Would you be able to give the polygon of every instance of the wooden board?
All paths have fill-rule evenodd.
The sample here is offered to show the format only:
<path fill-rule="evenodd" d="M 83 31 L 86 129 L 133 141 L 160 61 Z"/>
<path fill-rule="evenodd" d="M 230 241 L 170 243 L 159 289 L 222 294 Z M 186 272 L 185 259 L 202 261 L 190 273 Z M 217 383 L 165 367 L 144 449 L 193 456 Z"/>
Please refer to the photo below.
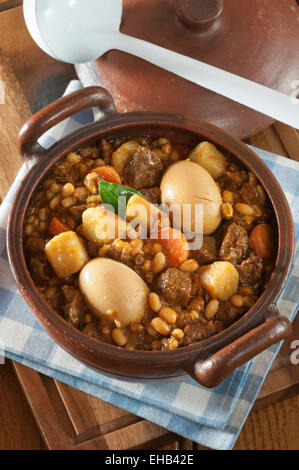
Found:
<path fill-rule="evenodd" d="M 22 4 L 22 0 L 0 0 L 0 12 L 3 11 L 10 10 L 8 9 L 14 8 Z"/>
<path fill-rule="evenodd" d="M 298 314 L 293 323 L 293 332 L 291 337 L 283 343 L 281 349 L 268 374 L 256 401 L 253 408 L 255 410 L 259 410 L 275 403 L 299 394 L 299 365 L 291 364 L 291 354 L 295 351 L 292 348 L 292 344 L 295 340 L 299 341 L 299 316 Z"/>
<path fill-rule="evenodd" d="M 10 361 L 6 361 L 5 365 L 1 364 L 0 369 L 0 449 L 5 450 L 17 449 L 20 450 L 28 450 L 45 449 L 46 447 L 41 436 L 39 429 L 34 420 L 30 407 L 27 405 L 25 396 L 21 388 Z"/>
<path fill-rule="evenodd" d="M 31 37 L 25 25 L 22 8 L 23 7 L 11 8 L 16 2 L 9 0 L 3 3 L 3 9 L 7 11 L 1 11 L 1 2 L 0 5 L 0 49 L 5 50 L 10 59 L 12 67 L 31 109 L 35 111 L 52 101 L 58 96 L 62 94 L 70 80 L 75 77 L 74 67 L 72 65 L 57 61 L 44 53 L 35 43 Z M 11 7 L 7 10 L 7 6 Z"/>
<path fill-rule="evenodd" d="M 139 418 L 127 412 L 40 374 L 16 363 L 14 365 L 18 377 L 32 409 L 46 444 L 48 448 L 57 450 L 66 449 L 88 450 L 99 449 L 117 449 L 122 450 L 129 449 L 161 447 L 179 439 L 171 433 L 154 424 Z"/>
<path fill-rule="evenodd" d="M 0 174 L 0 200 L 2 200 L 12 184 L 19 169 L 23 163 L 16 146 L 16 137 L 25 120 L 30 117 L 31 112 L 27 102 L 4 53 L 0 51 L 0 82 L 4 83 L 4 104 L 0 104 L 0 153 L 1 157 Z"/>
<path fill-rule="evenodd" d="M 16 363 L 14 363 L 16 373 L 48 449 L 109 449 L 160 448 L 167 444 L 176 449 L 192 449 L 196 446 L 190 441 L 182 439 L 166 430 L 101 401 L 53 380 Z M 3 198 L 13 178 L 22 162 L 18 156 L 15 144 L 16 127 L 30 115 L 30 111 L 22 92 L 4 54 L 0 52 L 0 80 L 4 80 L 6 85 L 6 104 L 0 106 L 0 116 L 5 117 L 5 132 L 0 128 L 0 156 L 6 155 L 8 151 L 11 158 L 1 159 L 0 166 L 0 179 Z M 278 357 L 273 369 L 267 378 L 255 407 L 261 408 L 278 399 L 282 399 L 298 392 L 299 380 L 298 366 L 290 366 L 289 359 L 291 351 L 286 343 L 283 350 L 283 354 Z M 292 134 L 292 139 L 297 139 L 296 133 L 284 128 L 284 138 L 280 137 L 278 124 L 252 139 L 251 143 L 264 149 L 290 156 L 287 151 L 288 133 Z M 296 327 L 295 338 L 299 338 L 299 319 L 296 320 Z M 292 140 L 292 148 L 296 149 L 295 141 Z"/>

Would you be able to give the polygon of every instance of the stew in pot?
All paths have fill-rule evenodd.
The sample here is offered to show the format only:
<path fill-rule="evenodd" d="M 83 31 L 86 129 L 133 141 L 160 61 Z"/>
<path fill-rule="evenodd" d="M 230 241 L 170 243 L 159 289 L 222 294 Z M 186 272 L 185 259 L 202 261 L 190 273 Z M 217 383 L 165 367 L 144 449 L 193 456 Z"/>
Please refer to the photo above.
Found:
<path fill-rule="evenodd" d="M 201 142 L 194 150 L 166 139 L 142 136 L 131 139 L 101 140 L 98 144 L 67 155 L 49 174 L 29 204 L 24 227 L 24 247 L 27 264 L 32 278 L 48 305 L 74 327 L 93 338 L 128 349 L 163 351 L 190 345 L 216 334 L 237 320 L 253 306 L 263 291 L 273 271 L 276 253 L 275 216 L 262 186 L 253 174 L 238 166 L 226 155 L 209 142 Z M 185 232 L 185 221 L 190 229 Z"/>

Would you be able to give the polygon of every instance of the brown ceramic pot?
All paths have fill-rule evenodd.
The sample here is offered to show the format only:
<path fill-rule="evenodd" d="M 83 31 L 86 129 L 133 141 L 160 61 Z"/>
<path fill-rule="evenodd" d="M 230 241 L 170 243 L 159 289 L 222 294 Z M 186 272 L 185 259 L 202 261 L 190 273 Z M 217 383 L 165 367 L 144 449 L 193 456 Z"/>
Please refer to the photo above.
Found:
<path fill-rule="evenodd" d="M 279 316 L 276 306 L 276 302 L 287 280 L 291 265 L 294 249 L 294 233 L 291 213 L 283 192 L 273 175 L 256 154 L 240 141 L 218 128 L 205 122 L 186 119 L 183 115 L 146 113 L 137 113 L 118 114 L 110 94 L 100 87 L 90 87 L 58 100 L 30 118 L 21 130 L 19 137 L 19 147 L 22 155 L 31 168 L 15 198 L 8 225 L 8 249 L 11 268 L 21 293 L 43 327 L 58 344 L 82 362 L 104 372 L 120 376 L 140 379 L 151 378 L 159 379 L 179 376 L 186 372 L 205 387 L 215 387 L 231 372 L 273 344 L 287 337 L 291 331 L 291 325 L 287 319 Z M 40 295 L 31 278 L 26 265 L 23 248 L 23 224 L 28 203 L 41 182 L 53 167 L 69 152 L 88 145 L 103 137 L 112 137 L 135 136 L 140 134 L 161 135 L 181 143 L 194 146 L 202 140 L 208 140 L 214 143 L 222 150 L 229 153 L 240 163 L 257 176 L 262 183 L 272 203 L 276 216 L 278 232 L 278 253 L 274 272 L 264 292 L 252 309 L 230 327 L 214 336 L 199 343 L 172 351 L 159 352 L 133 351 L 116 347 L 91 338 L 71 326 L 61 317 L 51 310 Z M 36 141 L 46 131 L 62 120 L 87 107 L 94 107 L 96 120 L 65 137 L 48 150 L 43 149 Z"/>
<path fill-rule="evenodd" d="M 144 40 L 277 90 L 288 95 L 292 93 L 292 85 L 298 77 L 298 61 L 299 39 L 298 17 L 299 7 L 294 0 L 123 0 L 123 12 L 120 30 L 123 34 Z M 76 71 L 84 86 L 97 85 L 104 86 L 114 96 L 117 109 L 121 112 L 151 110 L 158 112 L 176 112 L 212 123 L 241 139 L 252 136 L 273 124 L 273 119 L 220 95 L 197 85 L 135 56 L 116 50 L 112 50 L 94 61 L 76 65 Z"/>

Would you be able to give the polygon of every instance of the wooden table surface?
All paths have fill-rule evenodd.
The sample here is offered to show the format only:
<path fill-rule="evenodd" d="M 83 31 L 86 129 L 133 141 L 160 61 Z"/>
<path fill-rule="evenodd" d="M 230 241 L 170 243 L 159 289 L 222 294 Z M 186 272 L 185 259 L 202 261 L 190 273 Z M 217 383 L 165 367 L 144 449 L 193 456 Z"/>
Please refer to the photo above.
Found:
<path fill-rule="evenodd" d="M 27 33 L 22 14 L 21 7 L 15 7 L 22 2 L 18 0 L 0 0 L 0 48 L 6 51 L 14 71 L 32 111 L 41 107 L 61 95 L 70 78 L 74 77 L 74 71 L 73 67 L 56 61 L 50 58 L 35 45 Z M 251 412 L 238 439 L 234 449 L 245 450 L 258 450 L 299 449 L 298 429 L 299 425 L 299 395 L 290 399 L 285 400 L 262 410 Z M 5 365 L 0 365 L 0 449 L 45 449 L 40 432 L 33 418 L 10 361 L 6 361 Z M 299 161 L 298 132 L 278 123 L 262 134 L 254 137 L 251 142 L 258 147 L 271 151 L 274 142 L 278 154 L 289 156 Z M 180 444 L 180 448 L 192 449 L 192 442 L 183 440 Z M 177 444 L 173 444 L 167 448 L 177 448 Z M 0 154 L 0 159 L 6 158 Z M 200 445 L 196 449 L 203 449 Z"/>

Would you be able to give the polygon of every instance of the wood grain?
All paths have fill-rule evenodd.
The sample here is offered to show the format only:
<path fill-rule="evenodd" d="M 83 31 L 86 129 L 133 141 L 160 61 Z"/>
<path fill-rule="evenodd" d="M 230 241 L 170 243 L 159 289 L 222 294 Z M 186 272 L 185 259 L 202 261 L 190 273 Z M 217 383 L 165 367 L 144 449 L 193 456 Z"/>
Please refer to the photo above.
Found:
<path fill-rule="evenodd" d="M 22 7 L 18 7 L 0 13 L 0 47 L 8 54 L 13 70 L 29 104 L 31 110 L 35 111 L 62 95 L 67 85 L 71 79 L 75 77 L 74 67 L 72 65 L 57 61 L 46 54 L 37 46 L 31 37 L 26 27 L 23 15 Z"/>
<path fill-rule="evenodd" d="M 299 448 L 299 437 L 297 432 L 299 421 L 299 397 L 297 396 L 250 414 L 236 443 L 234 450 L 290 450 Z M 44 447 L 36 426 L 33 421 L 27 405 L 10 366 L 8 364 L 0 370 L 0 403 L 5 403 L 5 407 L 0 405 L 0 449 L 43 449 Z M 174 441 L 171 445 L 167 445 L 166 448 L 185 450 L 206 450 L 205 446 L 195 445 L 189 440 L 172 437 Z M 32 382 L 32 373 L 29 369 L 29 387 L 39 387 L 41 405 L 45 398 L 48 406 L 47 394 L 43 391 L 48 388 L 49 383 L 53 383 L 52 379 L 45 378 L 45 383 L 40 380 Z M 64 428 L 70 433 L 69 422 L 64 412 L 58 397 L 56 397 L 56 414 L 63 418 Z M 103 449 L 109 444 L 110 435 L 107 441 L 100 437 L 96 445 Z M 123 442 L 126 428 L 122 428 L 122 432 L 116 434 L 120 447 Z M 161 447 L 160 443 L 153 441 L 149 448 L 156 449 Z M 78 444 L 81 449 L 90 448 L 89 444 L 85 443 Z M 55 434 L 62 434 L 55 421 Z M 50 398 L 53 402 L 54 395 Z M 19 370 L 24 366 L 18 366 Z M 138 427 L 139 432 L 143 429 Z M 133 432 L 137 429 L 133 428 Z"/>
<path fill-rule="evenodd" d="M 0 104 L 0 133 L 0 153 L 1 157 L 0 174 L 0 198 L 3 199 L 14 180 L 17 173 L 23 163 L 22 159 L 17 150 L 16 141 L 18 133 L 25 120 L 29 118 L 31 114 L 28 104 L 25 99 L 19 84 L 15 77 L 5 54 L 0 49 L 0 82 L 4 82 L 4 104 Z"/>
<path fill-rule="evenodd" d="M 15 449 L 24 450 L 37 450 L 46 449 L 38 428 L 35 423 L 30 409 L 23 394 L 15 374 L 9 362 L 0 366 L 0 450 L 7 450 Z"/>
<path fill-rule="evenodd" d="M 299 450 L 299 435 L 298 431 L 299 417 L 299 395 L 291 399 L 272 405 L 265 409 L 250 414 L 238 439 L 234 448 L 236 450 Z"/>
<path fill-rule="evenodd" d="M 299 162 L 299 144 L 298 146 L 299 138 L 299 130 L 286 125 L 284 123 L 276 122 L 273 126 L 277 133 L 287 152 L 289 157 Z M 299 109 L 298 112 L 299 114 Z"/>
<path fill-rule="evenodd" d="M 255 410 L 259 410 L 284 399 L 289 398 L 299 393 L 299 365 L 291 364 L 290 357 L 293 350 L 291 347 L 293 341 L 299 339 L 299 316 L 297 316 L 293 323 L 293 331 L 291 336 L 283 344 L 277 357 L 274 362 L 270 371 L 263 385 L 253 408 Z"/>
<path fill-rule="evenodd" d="M 250 413 L 240 434 L 233 449 L 234 450 L 299 450 L 299 444 L 298 426 L 299 422 L 299 395 L 292 398 L 270 406 L 263 410 Z M 207 450 L 208 448 L 201 445 L 195 445 L 195 450 Z"/>
<path fill-rule="evenodd" d="M 26 394 L 43 437 L 48 448 L 58 450 L 64 449 L 85 450 L 102 449 L 119 450 L 124 449 L 153 448 L 177 442 L 178 438 L 172 433 L 154 424 L 150 423 L 127 412 L 63 384 L 53 380 L 19 364 L 14 363 L 15 370 L 21 385 Z"/>
<path fill-rule="evenodd" d="M 55 381 L 57 389 L 64 404 L 75 431 L 78 441 L 82 441 L 93 438 L 98 434 L 102 435 L 111 433 L 118 429 L 137 423 L 141 419 L 121 409 L 99 400 L 93 397 L 59 382 Z"/>
<path fill-rule="evenodd" d="M 91 449 L 144 447 L 157 449 L 163 447 L 170 449 L 205 449 L 188 440 L 182 439 L 155 425 L 58 382 L 17 364 L 15 366 L 19 379 L 39 426 L 41 435 L 37 430 L 12 369 L 8 363 L 0 368 L 0 449 L 40 449 L 45 447 L 40 436 L 43 436 L 47 448 L 67 449 L 72 448 Z M 61 94 L 59 87 L 59 76 L 64 81 L 71 68 L 54 61 L 37 48 L 26 31 L 20 7 L 0 14 L 0 44 L 7 49 L 13 70 L 17 74 L 21 87 L 16 82 L 11 71 L 3 74 L 6 81 L 18 93 L 11 93 L 7 95 L 12 107 L 7 114 L 4 133 L 0 128 L 0 187 L 3 196 L 8 189 L 11 181 L 22 162 L 16 152 L 15 142 L 16 128 L 15 119 L 25 120 L 29 112 L 28 105 L 19 92 L 23 90 L 33 109 L 47 103 Z M 298 437 L 295 431 L 299 426 L 298 409 L 298 396 L 261 410 L 251 412 L 234 449 L 290 449 L 299 447 Z M 298 160 L 299 137 L 298 132 L 277 122 L 274 126 L 252 138 L 250 143 L 270 151 L 275 152 Z M 297 386 L 298 375 L 288 363 L 289 346 L 284 344 L 285 355 L 279 360 L 265 382 L 260 398 L 265 399 L 273 398 L 273 377 L 280 395 L 274 399 L 280 399 L 287 395 L 281 393 L 289 390 L 290 379 Z M 279 377 L 276 373 L 284 366 L 284 375 Z M 2 54 L 2 64 L 8 65 Z M 0 0 L 0 9 L 5 2 Z M 12 162 L 12 171 L 7 170 Z M 16 157 L 9 160 L 7 155 Z M 8 136 L 9 144 L 5 143 Z M 13 130 L 14 134 L 8 134 Z"/>
<path fill-rule="evenodd" d="M 258 134 L 248 139 L 249 143 L 254 146 L 270 152 L 273 152 L 283 156 L 288 157 L 289 156 L 284 146 L 280 137 L 273 126 L 271 126 Z"/>
<path fill-rule="evenodd" d="M 14 8 L 22 4 L 22 0 L 0 0 L 0 12 Z"/>

